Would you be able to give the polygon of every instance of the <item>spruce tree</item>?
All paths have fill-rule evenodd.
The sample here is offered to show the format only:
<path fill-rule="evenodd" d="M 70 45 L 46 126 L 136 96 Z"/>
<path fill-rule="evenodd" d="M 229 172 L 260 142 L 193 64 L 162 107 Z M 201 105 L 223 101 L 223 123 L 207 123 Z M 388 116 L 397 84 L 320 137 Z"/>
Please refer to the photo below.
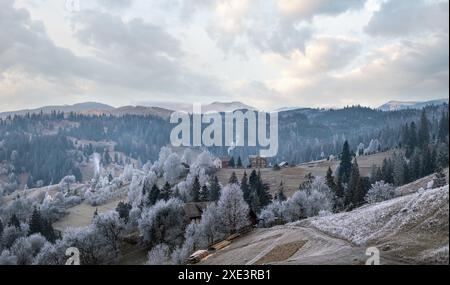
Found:
<path fill-rule="evenodd" d="M 449 128 L 449 113 L 447 112 L 443 112 L 441 119 L 439 123 L 438 140 L 439 142 L 448 144 Z"/>
<path fill-rule="evenodd" d="M 42 222 L 42 234 L 49 242 L 54 243 L 57 239 L 58 238 L 56 233 L 52 225 L 52 224 L 49 220 L 43 219 Z"/>
<path fill-rule="evenodd" d="M 332 191 L 336 191 L 336 184 L 334 180 L 333 172 L 330 166 L 327 171 L 326 178 L 326 183 L 328 186 Z"/>
<path fill-rule="evenodd" d="M 191 193 L 193 201 L 194 202 L 199 202 L 200 200 L 200 196 L 201 186 L 199 182 L 199 178 L 197 175 L 194 180 L 194 182 L 192 188 Z"/>
<path fill-rule="evenodd" d="M 250 199 L 250 187 L 248 183 L 248 179 L 247 174 L 245 171 L 244 174 L 241 180 L 241 184 L 240 186 L 243 193 L 244 199 L 249 205 Z"/>
<path fill-rule="evenodd" d="M 125 223 L 128 223 L 129 217 L 129 213 L 132 208 L 131 204 L 122 202 L 119 202 L 119 203 L 115 210 L 119 215 L 120 218 L 124 220 Z"/>
<path fill-rule="evenodd" d="M 4 227 L 1 217 L 0 219 L 0 238 L 2 236 L 4 228 Z"/>
<path fill-rule="evenodd" d="M 352 168 L 352 157 L 349 145 L 347 141 L 345 141 L 343 147 L 343 149 L 341 155 L 341 160 L 339 170 L 339 175 L 341 178 L 343 183 L 348 183 L 349 181 Z"/>
<path fill-rule="evenodd" d="M 233 158 L 232 156 L 229 162 L 229 164 L 231 168 L 235 168 L 236 165 L 235 164 L 234 156 Z"/>
<path fill-rule="evenodd" d="M 29 223 L 29 233 L 31 234 L 42 233 L 43 231 L 43 225 L 41 215 L 39 210 L 35 207 L 33 210 Z"/>
<path fill-rule="evenodd" d="M 13 214 L 10 218 L 9 224 L 7 225 L 12 226 L 13 226 L 17 228 L 20 228 L 20 222 L 16 215 L 17 214 Z"/>
<path fill-rule="evenodd" d="M 419 145 L 422 149 L 426 147 L 429 143 L 430 141 L 429 122 L 426 115 L 425 108 L 422 112 L 420 122 L 418 135 Z"/>
<path fill-rule="evenodd" d="M 207 202 L 209 199 L 209 190 L 207 186 L 205 185 L 204 184 L 201 188 L 199 195 L 199 201 L 202 202 Z"/>
<path fill-rule="evenodd" d="M 163 200 L 168 201 L 170 199 L 171 195 L 171 186 L 167 181 L 161 190 L 159 196 L 159 200 Z"/>
<path fill-rule="evenodd" d="M 257 181 L 257 190 L 256 192 L 259 198 L 260 207 L 264 207 L 268 205 L 272 202 L 273 198 L 271 194 L 270 193 L 270 186 L 262 180 L 261 172 L 259 171 L 258 170 Z"/>
<path fill-rule="evenodd" d="M 218 201 L 220 197 L 220 186 L 217 175 L 216 177 L 215 175 L 211 182 L 209 192 L 210 195 L 209 200 L 212 201 Z"/>
<path fill-rule="evenodd" d="M 352 165 L 350 177 L 348 185 L 348 188 L 345 194 L 345 206 L 349 208 L 349 209 L 353 209 L 356 205 L 355 201 L 358 196 L 358 193 L 357 193 L 360 189 L 360 178 L 359 167 L 357 162 L 355 158 L 355 162 Z"/>
<path fill-rule="evenodd" d="M 238 179 L 235 172 L 233 172 L 229 180 L 229 184 L 238 184 Z"/>
<path fill-rule="evenodd" d="M 156 203 L 159 199 L 161 195 L 161 192 L 156 183 L 155 183 L 149 192 L 147 192 L 147 196 L 146 205 L 147 207 L 155 205 Z"/>
<path fill-rule="evenodd" d="M 242 162 L 240 155 L 238 158 L 237 165 L 238 168 L 242 168 L 243 165 Z"/>

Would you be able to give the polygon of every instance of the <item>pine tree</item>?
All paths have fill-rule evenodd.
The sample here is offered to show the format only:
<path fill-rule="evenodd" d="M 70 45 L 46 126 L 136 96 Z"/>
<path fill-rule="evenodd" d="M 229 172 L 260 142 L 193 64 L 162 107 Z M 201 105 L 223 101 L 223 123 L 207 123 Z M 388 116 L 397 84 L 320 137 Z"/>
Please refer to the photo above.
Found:
<path fill-rule="evenodd" d="M 420 122 L 419 130 L 418 135 L 419 145 L 421 148 L 425 148 L 429 143 L 430 141 L 429 122 L 426 115 L 425 108 L 422 112 Z"/>
<path fill-rule="evenodd" d="M 357 205 L 355 203 L 356 198 L 358 195 L 357 191 L 359 191 L 360 187 L 360 178 L 359 167 L 357 162 L 355 158 L 355 162 L 352 165 L 350 177 L 348 185 L 348 188 L 345 194 L 345 206 L 349 208 L 349 209 L 353 209 Z"/>
<path fill-rule="evenodd" d="M 241 184 L 240 186 L 243 193 L 244 200 L 249 204 L 250 200 L 250 187 L 248 183 L 248 179 L 247 174 L 245 171 L 244 174 L 241 180 Z"/>
<path fill-rule="evenodd" d="M 171 198 L 171 194 L 172 190 L 171 191 L 171 186 L 167 181 L 161 190 L 159 196 L 159 200 L 163 200 L 167 201 Z"/>
<path fill-rule="evenodd" d="M 54 243 L 57 239 L 58 238 L 54 229 L 51 222 L 49 220 L 43 219 L 42 222 L 42 234 L 49 242 Z"/>
<path fill-rule="evenodd" d="M 115 210 L 119 215 L 120 218 L 124 220 L 125 223 L 128 223 L 129 217 L 129 213 L 132 208 L 132 205 L 128 203 L 120 202 L 119 203 Z"/>
<path fill-rule="evenodd" d="M 235 172 L 233 172 L 229 180 L 229 184 L 238 184 L 238 179 Z"/>
<path fill-rule="evenodd" d="M 449 128 L 449 113 L 447 112 L 443 112 L 441 119 L 439 123 L 438 140 L 439 142 L 448 144 Z"/>
<path fill-rule="evenodd" d="M 41 233 L 43 232 L 43 228 L 42 230 L 43 225 L 41 215 L 39 210 L 35 207 L 33 210 L 30 220 L 29 225 L 29 232 L 30 234 Z"/>
<path fill-rule="evenodd" d="M 262 172 L 258 171 L 258 176 L 257 190 L 256 192 L 259 198 L 259 202 L 261 207 L 264 207 L 268 205 L 272 202 L 273 198 L 271 194 L 270 193 L 270 188 L 269 184 L 265 183 L 262 179 L 261 173 Z"/>
<path fill-rule="evenodd" d="M 352 168 L 352 157 L 349 145 L 347 141 L 345 141 L 343 147 L 343 149 L 341 155 L 341 160 L 339 170 L 339 175 L 341 178 L 343 183 L 348 183 L 349 181 Z"/>
<path fill-rule="evenodd" d="M 156 183 L 155 183 L 147 194 L 146 206 L 152 206 L 156 204 L 156 203 L 159 199 L 161 195 L 161 192 Z"/>
<path fill-rule="evenodd" d="M 2 236 L 4 228 L 4 227 L 1 217 L 0 219 L 0 238 Z"/>
<path fill-rule="evenodd" d="M 98 209 L 97 207 L 93 215 L 93 219 L 97 217 L 99 214 L 98 213 Z"/>
<path fill-rule="evenodd" d="M 202 202 L 207 202 L 209 199 L 209 190 L 207 186 L 205 185 L 204 184 L 201 188 L 199 195 L 199 201 Z"/>
<path fill-rule="evenodd" d="M 9 224 L 7 225 L 12 226 L 13 226 L 17 228 L 20 228 L 20 222 L 16 215 L 17 214 L 13 214 L 10 218 Z"/>
<path fill-rule="evenodd" d="M 194 180 L 194 181 L 191 192 L 192 198 L 194 203 L 195 202 L 199 202 L 200 200 L 200 194 L 201 186 L 199 182 L 199 178 L 197 175 Z"/>
<path fill-rule="evenodd" d="M 238 168 L 242 168 L 243 164 L 242 163 L 241 157 L 239 155 L 237 165 Z"/>
<path fill-rule="evenodd" d="M 235 168 L 236 165 L 235 164 L 234 156 L 233 158 L 232 156 L 229 162 L 229 164 L 231 168 Z"/>
<path fill-rule="evenodd" d="M 336 190 L 336 184 L 334 180 L 333 172 L 330 166 L 327 171 L 326 178 L 326 183 L 331 190 L 334 191 Z"/>
<path fill-rule="evenodd" d="M 209 200 L 212 201 L 218 201 L 220 197 L 220 186 L 217 175 L 216 177 L 215 175 L 210 185 L 209 193 L 210 195 Z"/>

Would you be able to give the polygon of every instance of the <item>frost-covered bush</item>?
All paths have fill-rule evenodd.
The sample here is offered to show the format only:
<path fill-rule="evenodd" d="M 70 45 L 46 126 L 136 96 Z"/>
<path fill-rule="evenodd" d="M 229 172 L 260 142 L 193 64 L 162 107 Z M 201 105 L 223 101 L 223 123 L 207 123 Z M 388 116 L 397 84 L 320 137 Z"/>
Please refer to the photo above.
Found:
<path fill-rule="evenodd" d="M 270 227 L 273 226 L 279 222 L 292 222 L 310 217 L 321 215 L 333 211 L 333 206 L 334 196 L 330 189 L 326 184 L 324 179 L 320 177 L 316 177 L 306 188 L 298 191 L 290 198 L 286 201 L 272 203 L 262 210 L 259 216 L 262 226 Z"/>
<path fill-rule="evenodd" d="M 0 255 L 0 265 L 17 265 L 17 257 L 8 250 L 4 250 Z"/>
<path fill-rule="evenodd" d="M 107 183 L 109 184 L 99 189 L 86 191 L 84 195 L 85 200 L 92 206 L 96 206 L 104 204 L 113 199 L 121 197 L 121 196 L 128 190 L 119 188 L 116 184 Z"/>
<path fill-rule="evenodd" d="M 125 228 L 124 221 L 120 218 L 118 213 L 114 211 L 111 211 L 106 213 L 97 215 L 93 220 L 92 225 L 95 229 L 98 235 L 102 236 L 105 241 L 112 249 L 114 251 L 118 253 L 119 249 L 120 241 L 123 236 L 125 232 Z"/>
<path fill-rule="evenodd" d="M 66 193 L 70 192 L 72 190 L 71 187 L 72 184 L 76 183 L 76 179 L 75 176 L 71 175 L 67 176 L 66 176 L 60 181 L 59 185 L 61 192 Z"/>
<path fill-rule="evenodd" d="M 285 203 L 285 210 L 283 215 L 287 222 L 291 222 L 299 220 L 305 218 L 316 216 L 322 211 L 332 211 L 333 205 L 333 195 L 330 189 L 326 184 L 323 178 L 317 177 L 313 181 L 306 189 L 298 191 L 287 201 Z"/>
<path fill-rule="evenodd" d="M 283 216 L 285 209 L 285 203 L 277 201 L 275 201 L 267 206 L 260 212 L 259 217 L 261 226 L 266 227 L 271 227 L 277 225 L 281 221 L 285 221 L 283 220 Z"/>
<path fill-rule="evenodd" d="M 163 174 L 165 181 L 171 183 L 169 184 L 174 184 L 178 179 L 180 176 L 182 172 L 181 160 L 177 154 L 175 153 L 171 153 L 164 163 L 163 168 L 163 170 L 164 174 Z"/>
<path fill-rule="evenodd" d="M 40 210 L 42 217 L 49 221 L 54 222 L 58 220 L 67 214 L 66 207 L 70 207 L 65 202 L 67 198 L 66 198 L 60 193 L 59 193 L 53 197 L 47 194 L 46 195 L 40 207 Z M 73 196 L 71 197 L 76 197 L 81 200 L 82 199 L 77 196 Z"/>
<path fill-rule="evenodd" d="M 172 263 L 170 261 L 171 257 L 171 253 L 169 247 L 165 244 L 159 244 L 152 248 L 152 249 L 148 254 L 148 259 L 147 264 L 150 265 L 168 265 Z"/>
<path fill-rule="evenodd" d="M 122 179 L 126 181 L 131 181 L 133 177 L 134 171 L 134 169 L 132 165 L 129 164 L 124 167 L 124 170 L 122 174 Z"/>
<path fill-rule="evenodd" d="M 144 209 L 139 220 L 138 225 L 139 230 L 142 235 L 145 242 L 152 244 L 165 243 L 171 246 L 175 246 L 180 244 L 183 237 L 184 229 L 184 209 L 182 201 L 173 198 L 167 201 L 159 200 L 154 206 Z"/>
<path fill-rule="evenodd" d="M 379 139 L 372 139 L 368 147 L 364 150 L 364 154 L 366 155 L 373 154 L 377 152 L 378 152 L 379 148 L 380 148 L 380 144 L 378 140 Z"/>
<path fill-rule="evenodd" d="M 19 228 L 14 227 L 16 226 L 11 226 L 5 227 L 5 228 L 2 235 L 2 245 L 4 249 L 8 249 L 13 245 L 16 240 L 22 237 L 26 237 L 27 236 L 29 231 L 29 227 L 28 224 L 21 224 Z"/>
<path fill-rule="evenodd" d="M 31 243 L 29 241 L 26 237 L 22 237 L 18 239 L 17 239 L 14 243 L 10 249 L 11 253 L 12 254 L 17 257 L 17 264 L 20 265 L 28 265 L 32 263 L 33 259 Z"/>
<path fill-rule="evenodd" d="M 395 197 L 395 188 L 393 185 L 386 183 L 383 181 L 379 181 L 375 183 L 374 183 L 369 190 L 365 198 L 366 201 L 371 204 L 381 202 L 388 200 L 389 200 Z"/>

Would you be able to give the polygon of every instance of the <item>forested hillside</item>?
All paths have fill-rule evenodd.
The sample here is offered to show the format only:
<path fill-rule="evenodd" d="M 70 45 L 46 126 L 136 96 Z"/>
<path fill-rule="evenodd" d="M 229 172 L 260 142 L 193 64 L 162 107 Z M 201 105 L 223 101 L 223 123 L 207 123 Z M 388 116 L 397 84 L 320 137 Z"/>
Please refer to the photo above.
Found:
<path fill-rule="evenodd" d="M 25 173 L 28 188 L 58 183 L 65 175 L 74 175 L 79 182 L 83 180 L 80 164 L 89 160 L 90 156 L 95 152 L 101 155 L 103 164 L 111 163 L 124 164 L 132 159 L 143 165 L 148 161 L 156 160 L 161 147 L 169 144 L 170 132 L 173 127 L 166 118 L 150 115 L 143 116 L 133 115 L 116 116 L 106 115 L 85 115 L 73 113 L 64 114 L 55 112 L 28 115 L 0 118 L 0 174 L 2 178 L 4 191 L 11 192 L 20 184 L 19 177 Z M 345 140 L 348 141 L 352 152 L 364 154 L 372 153 L 405 145 L 410 138 L 405 137 L 405 128 L 414 129 L 420 124 L 421 110 L 404 110 L 392 112 L 386 112 L 358 106 L 354 106 L 336 110 L 314 109 L 299 109 L 286 111 L 279 113 L 279 151 L 277 156 L 269 160 L 273 163 L 287 161 L 292 164 L 327 158 L 331 155 L 337 156 L 341 151 Z M 442 131 L 443 117 L 448 116 L 448 105 L 425 107 L 430 141 L 436 140 Z M 258 147 L 237 147 L 229 153 L 229 146 L 210 148 L 211 153 L 217 156 L 232 155 L 237 162 L 240 156 L 245 166 L 248 162 L 248 156 L 258 152 Z M 95 142 L 110 142 L 112 149 L 96 145 Z M 414 147 L 409 147 L 407 157 L 414 156 L 413 151 Z M 117 158 L 117 153 L 124 154 Z"/>

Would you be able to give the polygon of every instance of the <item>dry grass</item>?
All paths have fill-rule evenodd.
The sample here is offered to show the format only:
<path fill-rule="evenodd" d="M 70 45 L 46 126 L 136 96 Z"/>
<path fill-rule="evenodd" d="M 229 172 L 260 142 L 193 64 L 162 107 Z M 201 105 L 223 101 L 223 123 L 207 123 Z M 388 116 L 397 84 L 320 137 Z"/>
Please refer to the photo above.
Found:
<path fill-rule="evenodd" d="M 279 262 L 284 261 L 290 258 L 291 257 L 300 249 L 306 244 L 306 241 L 300 240 L 302 241 L 297 241 L 285 244 L 275 246 L 272 250 L 263 257 L 256 262 L 255 265 L 262 265 L 274 262 Z"/>
<path fill-rule="evenodd" d="M 289 198 L 296 191 L 301 183 L 305 181 L 305 176 L 309 173 L 315 176 L 325 176 L 329 166 L 335 171 L 340 161 L 317 161 L 315 162 L 306 163 L 296 166 L 282 169 L 278 171 L 274 171 L 272 168 L 261 169 L 261 173 L 263 180 L 269 184 L 271 195 L 276 193 L 281 182 L 284 184 L 285 193 Z M 357 158 L 361 174 L 365 176 L 369 175 L 373 164 L 380 166 L 385 158 L 393 156 L 391 151 L 390 151 L 367 156 L 362 156 Z M 223 185 L 227 184 L 232 173 L 235 172 L 240 181 L 245 171 L 249 176 L 253 169 L 220 169 L 217 174 L 219 180 Z"/>

